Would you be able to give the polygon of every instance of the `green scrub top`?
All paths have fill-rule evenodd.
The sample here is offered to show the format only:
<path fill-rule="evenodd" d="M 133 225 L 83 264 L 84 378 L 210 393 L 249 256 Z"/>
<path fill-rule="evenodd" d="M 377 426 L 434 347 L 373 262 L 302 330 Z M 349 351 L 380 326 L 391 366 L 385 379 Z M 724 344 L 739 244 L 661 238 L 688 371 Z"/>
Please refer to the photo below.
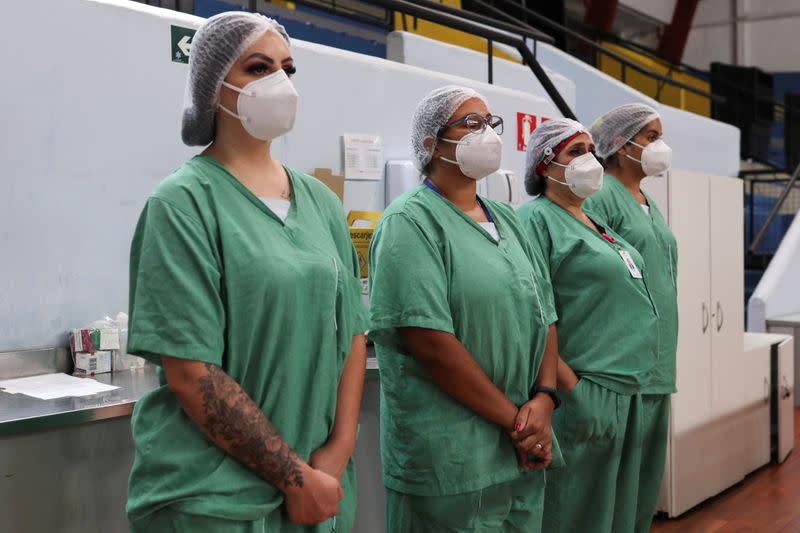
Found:
<path fill-rule="evenodd" d="M 552 292 L 541 260 L 536 257 L 512 209 L 504 204 L 483 199 L 500 235 L 499 243 L 454 204 L 422 184 L 395 200 L 386 210 L 374 234 L 369 255 L 371 333 L 381 371 L 381 446 L 385 486 L 395 491 L 423 496 L 444 496 L 473 491 L 524 476 L 506 430 L 478 415 L 439 389 L 406 348 L 398 328 L 415 327 L 438 330 L 453 334 L 467 349 L 492 382 L 518 406 L 527 401 L 537 378 L 549 326 L 555 321 Z M 562 460 L 554 439 L 554 462 Z"/>
<path fill-rule="evenodd" d="M 639 252 L 611 229 L 604 229 L 616 242 L 612 243 L 542 195 L 524 205 L 517 211 L 534 245 L 548 263 L 558 319 L 557 327 L 560 355 L 578 375 L 620 394 L 636 394 L 647 381 L 657 356 L 657 313 L 648 291 L 648 273 Z M 634 278 L 619 252 L 617 246 L 629 253 L 643 278 Z"/>
<path fill-rule="evenodd" d="M 600 219 L 637 249 L 644 259 L 648 273 L 648 286 L 659 313 L 659 337 L 658 358 L 649 383 L 641 390 L 644 394 L 668 394 L 676 392 L 676 357 L 678 330 L 677 283 L 677 242 L 654 201 L 644 193 L 651 213 L 646 213 L 634 197 L 616 177 L 605 174 L 603 189 L 587 199 L 584 205 L 586 212 Z"/>
<path fill-rule="evenodd" d="M 285 224 L 216 160 L 199 155 L 184 164 L 158 186 L 143 210 L 133 238 L 130 263 L 130 318 L 128 350 L 160 366 L 160 354 L 218 365 L 258 404 L 285 440 L 305 460 L 328 439 L 334 422 L 338 385 L 353 337 L 368 330 L 366 311 L 361 303 L 357 261 L 340 201 L 325 185 L 309 176 L 286 168 L 294 195 Z M 143 397 L 135 407 L 132 424 L 136 453 L 129 484 L 128 514 L 140 518 L 168 505 L 178 512 L 237 520 L 258 520 L 282 505 L 282 493 L 213 444 L 186 415 L 168 387 L 159 366 L 160 386 Z"/>

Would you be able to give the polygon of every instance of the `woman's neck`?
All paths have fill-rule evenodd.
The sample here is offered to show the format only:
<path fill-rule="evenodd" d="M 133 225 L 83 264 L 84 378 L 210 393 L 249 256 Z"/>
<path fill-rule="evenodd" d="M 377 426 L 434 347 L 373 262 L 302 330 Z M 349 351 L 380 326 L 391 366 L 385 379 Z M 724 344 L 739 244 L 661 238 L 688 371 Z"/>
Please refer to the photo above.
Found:
<path fill-rule="evenodd" d="M 268 168 L 274 164 L 270 151 L 270 142 L 256 139 L 249 135 L 226 135 L 219 131 L 214 141 L 203 153 L 217 159 L 227 166 L 245 169 L 263 169 Z"/>
<path fill-rule="evenodd" d="M 585 216 L 582 209 L 582 207 L 584 200 L 576 196 L 567 190 L 559 192 L 554 191 L 554 187 L 559 187 L 559 185 L 549 185 L 545 191 L 545 197 L 575 217 L 582 221 Z"/>
<path fill-rule="evenodd" d="M 218 133 L 214 141 L 203 153 L 218 160 L 225 168 L 254 194 L 259 197 L 280 198 L 289 199 L 292 194 L 290 181 L 280 162 L 270 156 L 270 142 L 258 140 L 245 133 L 241 135 L 234 134 L 222 135 Z"/>
<path fill-rule="evenodd" d="M 471 212 L 476 207 L 477 188 L 476 180 L 460 175 L 447 175 L 438 174 L 435 176 L 430 176 L 428 179 L 441 193 L 446 198 L 464 212 Z"/>
<path fill-rule="evenodd" d="M 646 203 L 646 199 L 641 191 L 641 182 L 645 177 L 642 172 L 637 173 L 632 171 L 632 169 L 624 169 L 618 166 L 607 169 L 607 173 L 613 176 L 641 203 Z"/>

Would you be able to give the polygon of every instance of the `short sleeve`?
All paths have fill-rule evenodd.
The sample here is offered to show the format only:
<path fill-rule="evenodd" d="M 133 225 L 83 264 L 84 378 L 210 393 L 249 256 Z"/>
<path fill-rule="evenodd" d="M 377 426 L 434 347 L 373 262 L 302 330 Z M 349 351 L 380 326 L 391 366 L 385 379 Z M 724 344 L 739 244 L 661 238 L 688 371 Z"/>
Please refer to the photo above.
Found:
<path fill-rule="evenodd" d="M 538 295 L 543 312 L 545 324 L 549 325 L 554 323 L 558 320 L 555 305 L 552 285 L 549 268 L 547 264 L 542 257 L 540 250 L 531 246 L 528 243 L 528 249 L 534 269 L 534 275 L 537 286 Z"/>
<path fill-rule="evenodd" d="M 557 268 L 552 259 L 552 244 L 548 227 L 535 212 L 520 214 L 520 219 L 524 234 L 527 238 L 526 242 L 540 288 L 540 297 L 546 324 L 552 324 L 558 320 L 555 304 L 552 282 L 552 271 Z"/>
<path fill-rule="evenodd" d="M 140 217 L 133 239 L 130 258 L 129 325 L 128 352 L 142 356 L 156 364 L 161 364 L 161 355 L 222 365 L 224 345 L 225 313 L 220 293 L 221 273 L 218 256 L 206 229 L 199 221 L 163 200 L 151 197 Z"/>
<path fill-rule="evenodd" d="M 399 213 L 388 216 L 382 220 L 374 235 L 369 256 L 371 337 L 374 342 L 401 353 L 406 353 L 397 328 L 414 327 L 438 330 L 453 334 L 454 330 L 449 304 L 448 291 L 449 283 L 441 253 L 417 224 L 406 215 Z"/>

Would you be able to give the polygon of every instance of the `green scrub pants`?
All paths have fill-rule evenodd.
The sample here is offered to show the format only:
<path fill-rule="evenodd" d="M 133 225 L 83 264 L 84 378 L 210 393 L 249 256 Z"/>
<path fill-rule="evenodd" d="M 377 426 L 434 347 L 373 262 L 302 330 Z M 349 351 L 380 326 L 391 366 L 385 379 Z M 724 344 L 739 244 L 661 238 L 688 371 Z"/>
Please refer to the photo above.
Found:
<path fill-rule="evenodd" d="M 354 525 L 356 508 L 355 471 L 354 465 L 351 461 L 346 470 L 342 482 L 345 491 L 345 495 L 339 506 L 340 511 L 337 517 L 313 526 L 298 525 L 290 522 L 283 505 L 263 518 L 253 521 L 239 521 L 207 516 L 182 513 L 169 505 L 138 520 L 129 516 L 130 533 L 312 533 L 350 533 Z"/>
<path fill-rule="evenodd" d="M 386 488 L 387 533 L 541 533 L 545 478 L 545 471 L 535 471 L 517 479 L 468 493 L 444 496 L 420 496 L 402 493 Z"/>
<path fill-rule="evenodd" d="M 642 455 L 639 485 L 639 497 L 636 520 L 635 533 L 648 533 L 654 516 L 664 472 L 668 438 L 669 426 L 670 395 L 646 395 L 642 395 L 643 418 Z"/>
<path fill-rule="evenodd" d="M 634 531 L 637 510 L 642 438 L 642 401 L 640 395 L 621 395 L 582 378 L 570 394 L 566 395 L 561 406 L 553 415 L 553 431 L 558 437 L 566 466 L 548 473 L 542 530 L 548 533 L 628 533 Z"/>

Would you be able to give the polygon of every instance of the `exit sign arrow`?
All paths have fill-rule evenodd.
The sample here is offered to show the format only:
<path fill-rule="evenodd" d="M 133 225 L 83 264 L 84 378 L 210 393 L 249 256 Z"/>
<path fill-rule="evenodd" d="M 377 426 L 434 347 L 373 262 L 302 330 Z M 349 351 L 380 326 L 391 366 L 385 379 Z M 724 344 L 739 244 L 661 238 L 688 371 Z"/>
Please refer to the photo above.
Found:
<path fill-rule="evenodd" d="M 191 38 L 188 36 L 183 36 L 177 45 L 180 50 L 184 55 L 189 56 L 190 52 L 191 42 L 190 43 Z"/>
<path fill-rule="evenodd" d="M 193 38 L 196 32 L 196 29 L 172 25 L 170 28 L 171 52 L 171 61 L 181 63 L 188 63 Z"/>

